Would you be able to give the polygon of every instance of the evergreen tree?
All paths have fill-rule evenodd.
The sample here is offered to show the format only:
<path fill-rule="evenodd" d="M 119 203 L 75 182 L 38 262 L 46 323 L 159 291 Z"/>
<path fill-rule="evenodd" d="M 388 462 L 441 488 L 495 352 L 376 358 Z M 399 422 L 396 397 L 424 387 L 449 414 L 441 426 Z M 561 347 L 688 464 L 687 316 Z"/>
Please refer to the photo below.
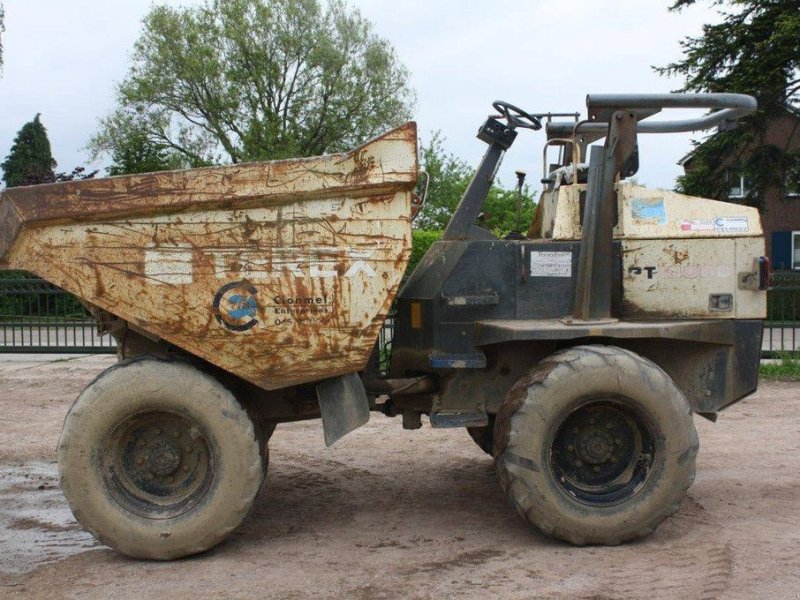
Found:
<path fill-rule="evenodd" d="M 55 181 L 54 169 L 57 163 L 52 157 L 50 143 L 48 139 L 46 130 L 40 121 L 40 114 L 37 114 L 33 120 L 25 124 L 17 134 L 9 154 L 0 166 L 3 170 L 3 180 L 7 187 L 11 187 L 40 184 Z"/>
<path fill-rule="evenodd" d="M 726 199 L 730 188 L 729 173 L 731 169 L 740 170 L 749 181 L 748 202 L 757 206 L 767 189 L 774 186 L 797 188 L 800 181 L 800 152 L 767 143 L 764 137 L 770 123 L 800 106 L 800 0 L 707 0 L 711 5 L 720 6 L 721 23 L 703 26 L 702 36 L 684 39 L 681 43 L 684 54 L 683 59 L 656 70 L 662 74 L 684 76 L 685 82 L 682 91 L 701 92 L 734 92 L 752 94 L 759 102 L 759 111 L 743 120 L 738 128 L 717 133 L 701 143 L 695 143 L 691 170 L 678 179 L 678 190 L 690 194 Z M 696 0 L 677 0 L 669 9 L 678 10 L 693 4 Z"/>

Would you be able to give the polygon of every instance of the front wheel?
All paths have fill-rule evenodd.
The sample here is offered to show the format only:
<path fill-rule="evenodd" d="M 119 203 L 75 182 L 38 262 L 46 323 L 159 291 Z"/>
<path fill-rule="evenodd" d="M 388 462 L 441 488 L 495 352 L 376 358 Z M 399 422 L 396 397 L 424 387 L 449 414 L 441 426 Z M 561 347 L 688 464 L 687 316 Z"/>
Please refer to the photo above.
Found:
<path fill-rule="evenodd" d="M 500 480 L 509 498 L 522 516 L 547 534 L 577 544 L 616 544 L 650 534 L 665 517 L 675 512 L 694 478 L 698 440 L 688 403 L 671 379 L 656 365 L 643 357 L 617 347 L 579 346 L 556 353 L 535 367 L 510 390 L 499 412 L 495 432 L 495 455 Z"/>
<path fill-rule="evenodd" d="M 201 552 L 215 545 L 240 524 L 249 511 L 263 481 L 267 455 L 264 440 L 235 396 L 214 378 L 185 363 L 144 356 L 125 361 L 106 370 L 82 392 L 67 415 L 57 450 L 62 490 L 77 520 L 102 542 L 127 555 L 138 558 L 171 559 Z"/>

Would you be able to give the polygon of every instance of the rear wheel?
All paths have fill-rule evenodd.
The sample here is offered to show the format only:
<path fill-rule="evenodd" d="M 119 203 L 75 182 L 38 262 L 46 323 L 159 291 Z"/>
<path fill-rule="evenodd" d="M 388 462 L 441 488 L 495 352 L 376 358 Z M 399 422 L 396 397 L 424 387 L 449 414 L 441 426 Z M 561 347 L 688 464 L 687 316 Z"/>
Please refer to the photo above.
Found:
<path fill-rule="evenodd" d="M 263 481 L 266 462 L 266 441 L 232 393 L 211 376 L 187 364 L 144 356 L 122 362 L 105 371 L 81 393 L 66 417 L 58 448 L 61 487 L 77 520 L 100 541 L 125 554 L 139 558 L 171 559 L 204 551 L 219 542 L 245 518 Z"/>
<path fill-rule="evenodd" d="M 497 417 L 495 453 L 501 484 L 519 513 L 545 533 L 578 544 L 615 544 L 650 534 L 665 517 L 675 512 L 694 477 L 698 440 L 687 401 L 668 376 L 651 361 L 623 349 L 605 346 L 579 346 L 555 354 L 535 367 L 511 389 Z"/>

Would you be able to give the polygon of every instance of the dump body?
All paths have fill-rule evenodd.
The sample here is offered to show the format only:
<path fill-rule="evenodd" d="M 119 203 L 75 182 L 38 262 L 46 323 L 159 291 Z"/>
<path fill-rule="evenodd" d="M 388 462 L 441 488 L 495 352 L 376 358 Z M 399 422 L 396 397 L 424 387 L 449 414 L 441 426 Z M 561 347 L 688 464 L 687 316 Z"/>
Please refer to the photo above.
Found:
<path fill-rule="evenodd" d="M 274 389 L 361 370 L 366 363 L 406 268 L 411 248 L 411 199 L 417 179 L 416 124 L 408 123 L 350 152 L 320 157 L 100 179 L 4 190 L 0 195 L 0 268 L 30 271 L 155 338 L 159 338 L 263 388 Z"/>

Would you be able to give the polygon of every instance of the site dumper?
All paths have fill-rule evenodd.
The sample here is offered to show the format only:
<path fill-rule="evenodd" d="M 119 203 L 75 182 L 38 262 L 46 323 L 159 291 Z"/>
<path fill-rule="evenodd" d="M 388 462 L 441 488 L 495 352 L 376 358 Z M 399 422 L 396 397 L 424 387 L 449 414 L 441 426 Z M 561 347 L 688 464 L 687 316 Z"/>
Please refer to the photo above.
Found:
<path fill-rule="evenodd" d="M 503 489 L 522 516 L 547 534 L 578 544 L 615 544 L 646 535 L 676 509 L 693 480 L 698 443 L 692 414 L 708 417 L 755 391 L 769 273 L 757 210 L 625 183 L 638 169 L 637 135 L 727 126 L 756 107 L 752 98 L 733 94 L 588 96 L 586 121 L 554 121 L 553 113 L 531 114 L 502 101 L 478 133 L 489 148 L 442 237 L 406 277 L 418 177 L 415 124 L 408 123 L 348 153 L 311 158 L 109 178 L 4 190 L 0 195 L 0 268 L 29 270 L 78 296 L 117 344 L 120 361 L 97 377 L 79 396 L 66 418 L 58 449 L 62 489 L 78 521 L 103 542 L 133 557 L 168 559 L 208 550 L 242 522 L 264 480 L 269 438 L 277 423 L 321 417 L 327 445 L 368 421 L 370 410 L 401 417 L 404 428 L 417 429 L 427 414 L 432 427 L 462 427 L 494 458 Z M 482 207 L 500 161 L 521 128 L 539 130 L 547 120 L 543 190 L 533 222 L 500 238 L 479 225 Z M 719 108 L 704 118 L 678 121 L 646 120 L 662 108 Z M 381 348 L 376 340 L 391 309 L 396 320 L 391 344 Z M 559 163 L 547 164 L 547 149 L 559 148 Z"/>

